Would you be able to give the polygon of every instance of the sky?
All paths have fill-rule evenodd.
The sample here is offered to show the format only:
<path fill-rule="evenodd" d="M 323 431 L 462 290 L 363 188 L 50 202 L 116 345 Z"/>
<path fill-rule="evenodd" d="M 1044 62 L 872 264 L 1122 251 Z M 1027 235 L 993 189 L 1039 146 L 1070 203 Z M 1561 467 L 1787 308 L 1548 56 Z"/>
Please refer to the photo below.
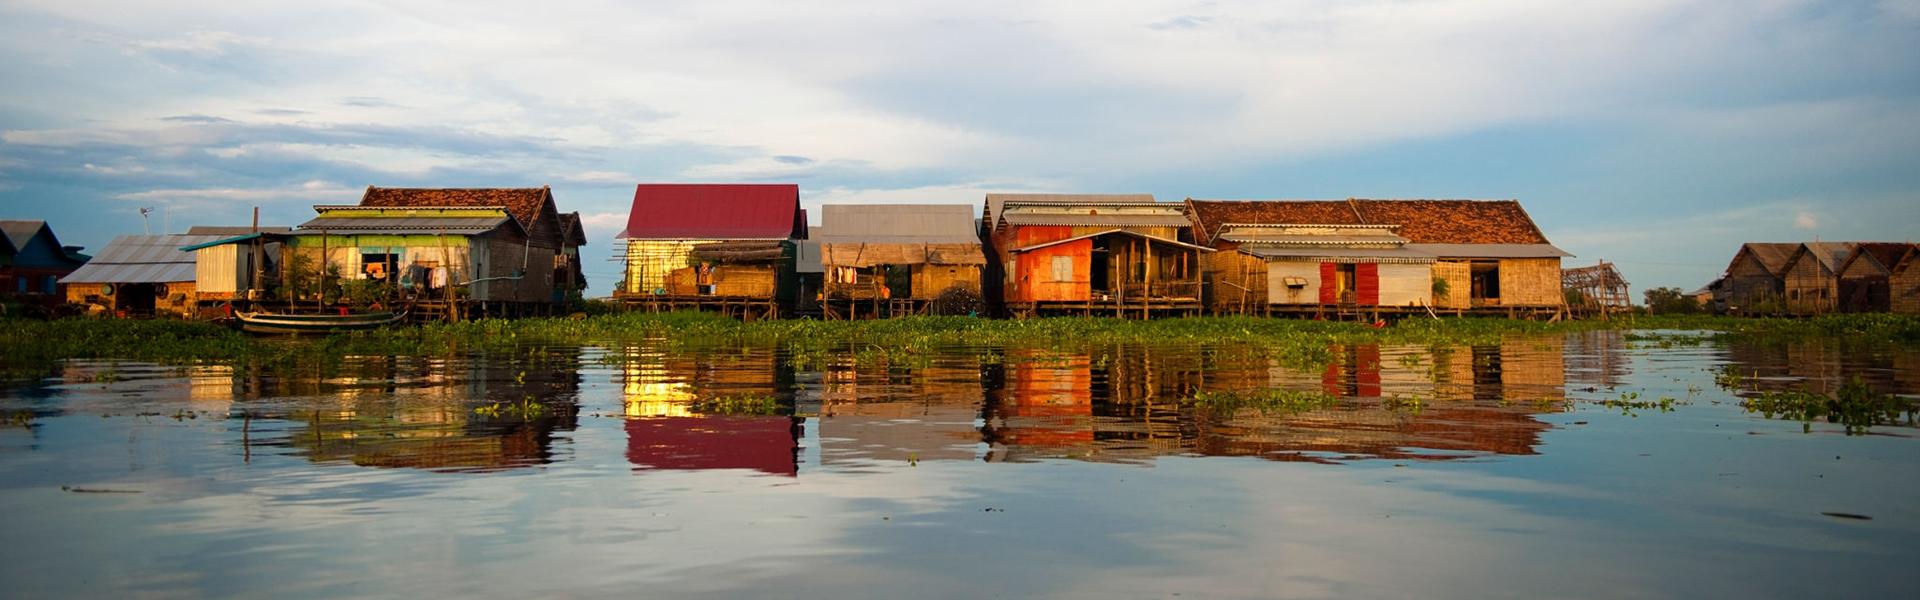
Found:
<path fill-rule="evenodd" d="M 1573 266 L 1615 261 L 1636 287 L 1698 288 L 1720 274 L 1741 241 L 1920 240 L 1920 0 L 1807 1 L 1279 0 L 1236 2 L 877 1 L 873 2 L 128 2 L 0 0 L 0 218 L 47 219 L 63 242 L 97 249 L 119 234 L 247 223 L 256 205 L 269 225 L 294 225 L 311 217 L 313 204 L 354 204 L 365 187 L 552 187 L 561 209 L 584 214 L 590 294 L 606 294 L 620 274 L 613 248 L 637 182 L 796 182 L 804 202 L 980 203 L 986 192 L 1151 193 L 1162 199 L 1518 198 Z"/>

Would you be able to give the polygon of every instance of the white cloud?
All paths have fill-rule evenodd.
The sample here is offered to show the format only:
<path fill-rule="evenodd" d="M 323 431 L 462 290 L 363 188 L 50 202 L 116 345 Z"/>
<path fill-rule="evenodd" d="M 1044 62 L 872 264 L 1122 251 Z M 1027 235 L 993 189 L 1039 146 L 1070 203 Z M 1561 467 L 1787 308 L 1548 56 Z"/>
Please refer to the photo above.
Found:
<path fill-rule="evenodd" d="M 321 201 L 345 203 L 356 203 L 363 190 L 323 181 L 314 180 L 288 186 L 264 188 L 200 188 L 156 189 L 115 195 L 116 199 L 139 202 L 169 201 L 271 202 L 280 201 Z"/>
<path fill-rule="evenodd" d="M 1810 231 L 1816 230 L 1820 226 L 1820 221 L 1816 215 L 1812 212 L 1803 210 L 1796 214 L 1793 221 L 1794 227 L 1798 229 Z"/>

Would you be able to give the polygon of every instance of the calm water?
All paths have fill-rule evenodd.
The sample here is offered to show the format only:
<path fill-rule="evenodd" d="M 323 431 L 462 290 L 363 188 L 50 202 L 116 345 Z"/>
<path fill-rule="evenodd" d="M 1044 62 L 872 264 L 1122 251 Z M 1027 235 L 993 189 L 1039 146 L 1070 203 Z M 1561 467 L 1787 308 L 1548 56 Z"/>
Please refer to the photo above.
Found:
<path fill-rule="evenodd" d="M 1252 347 L 1104 348 L 1085 353 L 959 350 L 908 364 L 879 364 L 850 355 L 799 359 L 763 349 L 684 353 L 645 348 L 582 348 L 452 361 L 364 356 L 308 373 L 78 361 L 41 385 L 5 391 L 0 407 L 15 418 L 0 428 L 1 597 L 613 596 L 940 597 L 1912 597 L 1920 537 L 1920 430 L 1897 424 L 1850 437 L 1837 425 L 1767 420 L 1738 406 L 1755 389 L 1832 389 L 1857 377 L 1885 393 L 1920 393 L 1920 351 L 1807 343 L 1742 345 L 1627 339 L 1617 332 L 1519 339 L 1493 347 L 1333 347 L 1334 367 L 1296 370 Z M 1318 390 L 1344 398 L 1339 407 L 1301 412 L 1217 414 L 1180 401 L 1202 391 Z M 703 415 L 714 398 L 777 398 L 782 415 Z M 1667 398 L 1673 409 L 1607 405 Z M 1735 390 L 1715 383 L 1723 370 L 1742 374 Z"/>

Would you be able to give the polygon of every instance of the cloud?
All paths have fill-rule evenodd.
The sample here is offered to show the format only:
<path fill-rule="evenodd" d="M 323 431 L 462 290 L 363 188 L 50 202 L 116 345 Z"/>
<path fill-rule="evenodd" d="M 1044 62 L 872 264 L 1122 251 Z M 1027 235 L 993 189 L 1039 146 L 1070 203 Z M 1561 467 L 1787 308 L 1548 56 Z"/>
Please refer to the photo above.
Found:
<path fill-rule="evenodd" d="M 145 51 L 177 52 L 201 56 L 218 56 L 226 53 L 230 47 L 246 45 L 261 45 L 268 42 L 264 39 L 224 31 L 194 30 L 181 37 L 158 39 L 136 40 L 129 42 L 130 47 Z"/>
<path fill-rule="evenodd" d="M 1820 224 L 1818 217 L 1814 213 L 1804 210 L 1797 213 L 1794 218 L 1793 223 L 1794 227 L 1798 229 L 1810 231 L 1816 230 Z"/>
<path fill-rule="evenodd" d="M 163 121 L 183 123 L 230 123 L 234 121 L 225 118 L 205 115 L 175 115 L 159 118 Z"/>
<path fill-rule="evenodd" d="M 114 197 L 121 200 L 138 202 L 175 201 L 264 202 L 312 201 L 321 200 L 355 203 L 363 190 L 329 182 L 314 180 L 290 186 L 267 188 L 208 188 L 158 189 L 118 194 Z"/>
<path fill-rule="evenodd" d="M 1148 28 L 1161 31 L 1192 29 L 1203 27 L 1212 21 L 1212 17 L 1193 15 L 1182 15 L 1149 24 Z"/>
<path fill-rule="evenodd" d="M 102 166 L 91 163 L 83 163 L 83 169 L 89 172 L 105 176 L 125 176 L 145 173 L 149 170 L 142 166 L 136 165 L 125 167 Z"/>

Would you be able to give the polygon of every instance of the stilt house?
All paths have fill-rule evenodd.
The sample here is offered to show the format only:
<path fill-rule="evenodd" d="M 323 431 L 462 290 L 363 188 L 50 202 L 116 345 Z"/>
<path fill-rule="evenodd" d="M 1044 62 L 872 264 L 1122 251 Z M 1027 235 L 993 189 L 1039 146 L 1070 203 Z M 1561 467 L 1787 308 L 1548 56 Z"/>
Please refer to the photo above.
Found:
<path fill-rule="evenodd" d="M 75 304 L 93 305 L 118 316 L 193 316 L 195 305 L 196 264 L 195 255 L 180 248 L 220 240 L 221 236 L 193 235 L 123 235 L 116 238 L 84 265 L 59 281 L 66 286 L 68 301 Z"/>
<path fill-rule="evenodd" d="M 1860 244 L 1853 242 L 1810 242 L 1802 244 L 1787 261 L 1783 273 L 1786 307 L 1788 312 L 1799 315 L 1825 314 L 1837 311 L 1840 266 Z"/>
<path fill-rule="evenodd" d="M 1839 312 L 1888 312 L 1892 309 L 1891 280 L 1892 270 L 1915 246 L 1909 243 L 1867 242 L 1860 243 L 1853 253 L 1840 265 L 1838 286 Z"/>
<path fill-rule="evenodd" d="M 287 243 L 284 271 L 290 279 L 316 281 L 323 276 L 391 285 L 400 294 L 423 300 L 461 300 L 510 306 L 516 304 L 543 304 L 551 302 L 553 251 L 536 251 L 520 222 L 503 206 L 374 207 L 362 206 L 314 206 L 319 216 L 300 225 Z M 291 282 L 302 301 L 313 295 L 314 285 Z"/>
<path fill-rule="evenodd" d="M 1199 313 L 1200 309 L 1200 256 L 1214 250 L 1190 243 L 1190 226 L 1179 203 L 1156 203 L 1148 195 L 995 195 L 988 195 L 990 242 L 1005 310 L 1017 316 L 1051 313 L 1105 314 L 1120 316 Z"/>
<path fill-rule="evenodd" d="M 80 246 L 63 246 L 46 222 L 37 220 L 0 220 L 0 253 L 0 297 L 8 297 L 18 301 L 50 306 L 61 303 L 66 297 L 59 281 L 81 267 L 89 257 L 80 253 Z"/>
<path fill-rule="evenodd" d="M 636 190 L 627 227 L 620 237 L 626 240 L 626 274 L 615 292 L 615 297 L 660 308 L 719 308 L 724 312 L 738 310 L 744 315 L 771 317 L 791 310 L 798 291 L 795 274 L 795 241 L 807 237 L 805 212 L 799 208 L 797 184 L 639 184 Z"/>
<path fill-rule="evenodd" d="M 822 305 L 829 317 L 868 313 L 878 315 L 931 313 L 936 300 L 948 297 L 947 310 L 979 301 L 981 270 L 987 260 L 976 231 L 971 207 L 964 205 L 902 205 L 824 205 L 821 225 L 811 240 L 819 245 L 823 274 Z"/>
<path fill-rule="evenodd" d="M 1785 311 L 1785 297 L 1784 276 L 1787 262 L 1799 248 L 1800 243 L 1745 243 L 1736 253 L 1727 269 L 1721 291 L 1728 312 L 1735 314 L 1770 314 Z"/>
<path fill-rule="evenodd" d="M 1551 245 L 1517 201 L 1417 200 L 1255 201 L 1187 200 L 1187 210 L 1197 242 L 1226 251 L 1209 259 L 1211 309 L 1229 313 L 1347 310 L 1371 313 L 1399 310 L 1559 311 L 1564 305 L 1560 259 L 1570 255 Z"/>
<path fill-rule="evenodd" d="M 1920 314 L 1920 245 L 1914 245 L 1890 268 L 1889 283 L 1890 307 L 1893 312 L 1904 314 Z"/>

